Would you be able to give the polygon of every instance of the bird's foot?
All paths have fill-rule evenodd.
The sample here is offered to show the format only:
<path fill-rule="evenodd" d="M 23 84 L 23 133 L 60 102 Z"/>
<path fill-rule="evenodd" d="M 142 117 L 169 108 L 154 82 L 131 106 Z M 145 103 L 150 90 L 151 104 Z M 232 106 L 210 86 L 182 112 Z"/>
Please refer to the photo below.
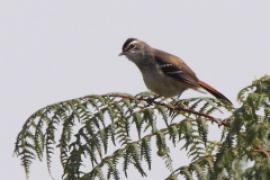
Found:
<path fill-rule="evenodd" d="M 160 98 L 161 96 L 158 95 L 154 95 L 153 97 L 146 99 L 147 104 L 148 103 L 145 107 L 149 107 L 150 106 L 154 103 L 156 99 Z"/>

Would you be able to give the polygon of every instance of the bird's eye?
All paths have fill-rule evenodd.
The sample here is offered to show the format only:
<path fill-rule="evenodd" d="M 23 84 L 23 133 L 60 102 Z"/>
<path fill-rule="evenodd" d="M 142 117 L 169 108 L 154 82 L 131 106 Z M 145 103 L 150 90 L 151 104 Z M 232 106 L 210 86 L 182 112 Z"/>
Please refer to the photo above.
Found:
<path fill-rule="evenodd" d="M 136 45 L 132 44 L 129 46 L 129 49 L 136 49 L 137 48 Z"/>

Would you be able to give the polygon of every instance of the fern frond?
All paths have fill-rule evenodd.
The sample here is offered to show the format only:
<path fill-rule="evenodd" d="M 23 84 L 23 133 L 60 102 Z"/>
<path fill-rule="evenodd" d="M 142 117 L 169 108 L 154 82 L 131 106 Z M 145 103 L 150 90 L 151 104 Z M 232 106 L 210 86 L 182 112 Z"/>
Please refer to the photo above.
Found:
<path fill-rule="evenodd" d="M 249 86 L 240 91 L 239 96 L 242 105 L 235 109 L 226 107 L 216 99 L 204 97 L 179 100 L 175 98 L 165 100 L 161 98 L 153 100 L 155 95 L 148 93 L 141 93 L 135 96 L 119 93 L 111 93 L 103 95 L 92 95 L 53 104 L 39 110 L 28 118 L 17 137 L 14 151 L 21 161 L 27 175 L 32 161 L 46 159 L 48 169 L 50 174 L 52 157 L 56 150 L 60 150 L 60 159 L 64 172 L 63 178 L 79 180 L 100 179 L 121 179 L 123 172 L 127 178 L 130 165 L 135 168 L 141 176 L 146 176 L 146 167 L 151 171 L 153 151 L 157 150 L 157 155 L 164 159 L 165 164 L 171 173 L 167 179 L 176 179 L 181 175 L 186 179 L 231 179 L 239 177 L 256 178 L 262 179 L 269 176 L 270 138 L 270 77 L 266 76 L 255 81 Z M 173 171 L 172 162 L 175 158 L 170 155 L 171 143 L 176 147 L 180 144 L 192 163 L 185 166 L 181 166 Z M 209 140 L 208 130 L 211 125 L 221 129 L 220 139 Z M 213 113 L 219 114 L 225 110 L 228 115 L 225 119 L 213 117 Z M 245 168 L 240 165 L 244 163 L 253 163 L 249 167 Z"/>

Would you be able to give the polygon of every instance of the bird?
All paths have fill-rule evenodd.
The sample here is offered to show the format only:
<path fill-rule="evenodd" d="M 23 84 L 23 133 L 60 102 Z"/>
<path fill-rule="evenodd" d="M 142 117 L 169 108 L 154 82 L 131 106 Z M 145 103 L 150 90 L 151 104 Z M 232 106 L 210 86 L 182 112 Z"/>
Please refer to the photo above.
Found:
<path fill-rule="evenodd" d="M 135 38 L 128 38 L 124 43 L 122 47 L 122 52 L 118 55 L 120 56 L 124 55 L 125 56 L 138 67 L 141 72 L 145 84 L 148 89 L 158 95 L 166 98 L 173 97 L 177 95 L 179 96 L 185 91 L 189 89 L 197 90 L 202 89 L 206 90 L 215 97 L 225 103 L 232 104 L 230 100 L 225 96 L 213 87 L 207 83 L 199 79 L 195 73 L 181 58 L 169 53 L 162 50 L 157 49 L 151 46 L 142 40 Z"/>

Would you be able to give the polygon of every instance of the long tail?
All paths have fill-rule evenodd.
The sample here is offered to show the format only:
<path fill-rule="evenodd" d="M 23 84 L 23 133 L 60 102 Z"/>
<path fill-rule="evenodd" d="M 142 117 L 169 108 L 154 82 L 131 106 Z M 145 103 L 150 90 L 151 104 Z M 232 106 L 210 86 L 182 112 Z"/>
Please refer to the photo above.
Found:
<path fill-rule="evenodd" d="M 214 96 L 219 99 L 227 102 L 230 104 L 232 104 L 230 100 L 221 93 L 214 88 L 208 84 L 204 82 L 199 80 L 198 82 L 199 86 L 206 90 Z"/>

